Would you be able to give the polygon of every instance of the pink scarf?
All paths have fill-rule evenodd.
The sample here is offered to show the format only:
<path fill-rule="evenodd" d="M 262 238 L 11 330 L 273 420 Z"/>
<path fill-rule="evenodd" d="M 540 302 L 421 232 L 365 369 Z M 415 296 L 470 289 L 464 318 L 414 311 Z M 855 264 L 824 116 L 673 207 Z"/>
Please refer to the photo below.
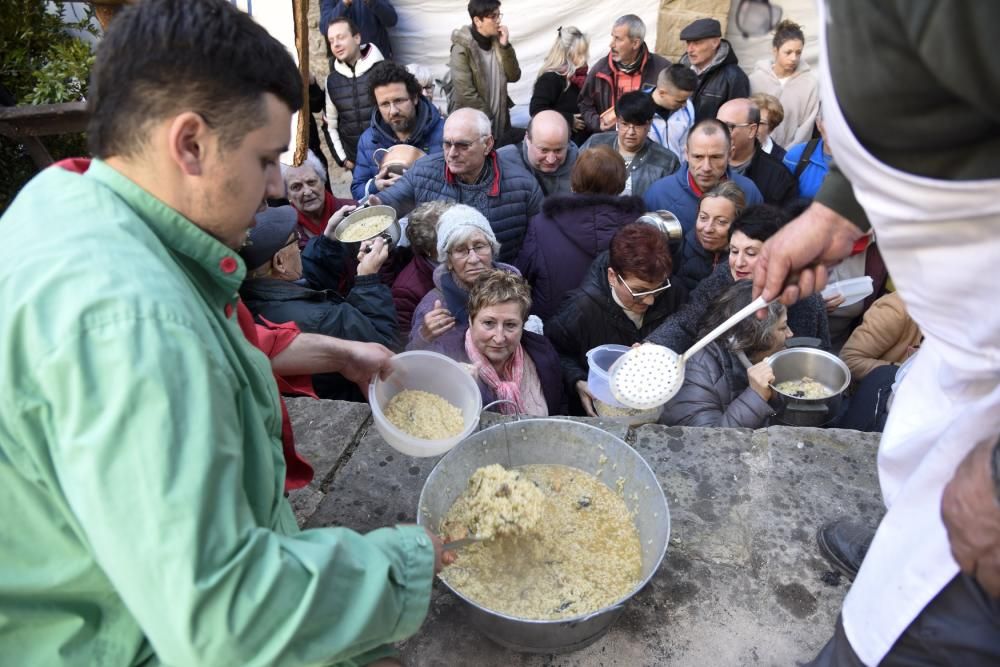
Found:
<path fill-rule="evenodd" d="M 497 400 L 506 400 L 514 403 L 501 403 L 498 408 L 502 414 L 526 413 L 521 395 L 520 388 L 524 372 L 524 355 L 523 348 L 519 343 L 505 367 L 503 372 L 507 379 L 502 379 L 491 363 L 475 346 L 471 339 L 471 326 L 465 333 L 465 350 L 471 362 L 478 370 L 479 377 L 494 394 Z"/>

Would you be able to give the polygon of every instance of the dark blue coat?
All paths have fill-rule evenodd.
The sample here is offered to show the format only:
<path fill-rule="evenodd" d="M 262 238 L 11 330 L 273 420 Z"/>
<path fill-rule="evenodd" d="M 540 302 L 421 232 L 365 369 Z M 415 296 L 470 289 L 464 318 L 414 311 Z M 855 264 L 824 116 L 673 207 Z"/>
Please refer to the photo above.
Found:
<path fill-rule="evenodd" d="M 711 275 L 720 262 L 726 265 L 728 250 L 724 248 L 721 252 L 712 253 L 704 248 L 697 237 L 695 229 L 691 229 L 684 237 L 682 242 L 673 257 L 673 280 L 682 284 L 689 293 L 696 288 L 700 282 Z"/>
<path fill-rule="evenodd" d="M 646 211 L 642 198 L 601 195 L 571 194 L 550 196 L 543 203 L 541 212 L 530 221 L 525 239 L 515 264 L 532 287 L 532 313 L 545 320 L 555 314 L 567 293 L 580 287 L 591 264 L 598 254 L 608 249 L 612 236 L 624 225 L 634 221 Z"/>
<path fill-rule="evenodd" d="M 699 198 L 691 188 L 688 178 L 688 164 L 685 162 L 680 169 L 672 174 L 653 183 L 645 193 L 644 199 L 649 211 L 667 210 L 673 213 L 681 223 L 685 234 L 695 227 L 699 203 Z M 746 207 L 764 203 L 761 193 L 753 182 L 729 168 L 726 177 L 741 187 L 746 197 Z"/>
<path fill-rule="evenodd" d="M 418 205 L 425 202 L 441 200 L 458 202 L 474 207 L 486 217 L 501 247 L 500 255 L 494 259 L 507 263 L 513 262 L 520 250 L 529 219 L 539 212 L 543 197 L 541 189 L 533 174 L 524 168 L 518 156 L 499 156 L 494 150 L 487 157 L 491 164 L 492 178 L 480 185 L 469 186 L 460 183 L 447 168 L 443 154 L 421 157 L 395 184 L 377 195 L 381 203 L 391 206 L 403 217 Z"/>
<path fill-rule="evenodd" d="M 443 129 L 444 121 L 437 108 L 422 97 L 418 97 L 415 125 L 412 135 L 405 141 L 399 141 L 393 130 L 383 119 L 377 107 L 372 110 L 370 127 L 362 133 L 358 143 L 356 164 L 353 174 L 351 189 L 353 197 L 358 200 L 377 191 L 373 180 L 379 169 L 379 165 L 373 155 L 377 149 L 387 149 L 395 145 L 404 144 L 415 146 L 429 155 L 442 153 Z"/>

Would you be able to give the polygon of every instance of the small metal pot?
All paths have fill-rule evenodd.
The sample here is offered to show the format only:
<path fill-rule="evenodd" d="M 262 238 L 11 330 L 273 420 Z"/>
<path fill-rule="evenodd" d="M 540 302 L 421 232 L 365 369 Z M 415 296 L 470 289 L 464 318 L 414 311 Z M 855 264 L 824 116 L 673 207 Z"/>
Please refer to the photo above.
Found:
<path fill-rule="evenodd" d="M 629 510 L 634 516 L 640 539 L 642 567 L 639 583 L 627 595 L 610 605 L 585 615 L 554 620 L 536 620 L 510 616 L 485 608 L 443 582 L 466 605 L 469 622 L 493 641 L 517 651 L 545 653 L 566 652 L 580 649 L 598 640 L 621 614 L 626 604 L 655 574 L 665 554 L 669 540 L 670 518 L 666 499 L 655 475 L 642 457 L 622 440 L 596 427 L 568 420 L 545 418 L 502 423 L 473 434 L 458 444 L 439 461 L 426 480 L 418 504 L 417 523 L 437 532 L 442 519 L 466 486 L 469 478 L 476 469 L 496 462 L 508 467 L 532 464 L 559 464 L 574 467 L 595 475 L 611 489 L 615 489 L 617 480 L 623 479 L 623 497 Z"/>
<path fill-rule="evenodd" d="M 829 423 L 839 414 L 844 392 L 850 383 L 851 375 L 845 363 L 833 354 L 816 348 L 797 347 L 783 350 L 771 356 L 768 362 L 775 376 L 772 386 L 772 397 L 769 403 L 775 412 L 774 420 L 790 426 L 823 426 Z M 834 391 L 833 395 L 819 399 L 809 399 L 787 395 L 774 388 L 777 384 L 787 381 L 798 380 L 808 376 Z"/>
<path fill-rule="evenodd" d="M 427 155 L 424 151 L 414 146 L 407 144 L 396 144 L 389 148 L 382 148 L 376 149 L 373 153 L 373 158 L 380 166 L 387 166 L 390 173 L 402 174 L 414 164 L 419 159 Z"/>
<path fill-rule="evenodd" d="M 335 238 L 345 244 L 355 253 L 363 242 L 380 236 L 384 238 L 391 250 L 397 246 L 401 236 L 401 229 L 395 209 L 386 205 L 379 205 L 375 206 L 366 206 L 359 208 L 348 215 L 336 228 L 334 232 Z M 343 241 L 342 238 L 349 228 L 361 221 L 380 215 L 389 215 L 393 221 L 380 232 L 360 241 Z"/>
<path fill-rule="evenodd" d="M 667 238 L 669 243 L 679 242 L 683 237 L 683 228 L 677 217 L 672 212 L 665 210 L 659 210 L 645 213 L 637 219 L 637 222 L 641 222 L 653 225 L 659 229 Z"/>

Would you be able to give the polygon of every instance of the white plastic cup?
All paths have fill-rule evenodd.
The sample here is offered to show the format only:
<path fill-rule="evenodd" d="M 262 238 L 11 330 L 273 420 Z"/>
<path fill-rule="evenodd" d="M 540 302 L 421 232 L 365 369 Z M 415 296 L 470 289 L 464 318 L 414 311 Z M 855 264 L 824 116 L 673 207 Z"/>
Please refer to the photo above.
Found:
<path fill-rule="evenodd" d="M 589 369 L 587 383 L 592 395 L 609 405 L 616 408 L 622 408 L 626 407 L 614 398 L 609 385 L 609 369 L 615 361 L 631 348 L 616 344 L 605 344 L 593 348 L 586 353 Z"/>
<path fill-rule="evenodd" d="M 393 356 L 390 362 L 393 370 L 388 379 L 383 381 L 376 376 L 369 388 L 369 401 L 376 429 L 387 443 L 401 453 L 416 457 L 428 457 L 442 455 L 469 435 L 477 426 L 482 408 L 481 394 L 474 379 L 460 364 L 441 354 L 427 351 L 410 351 Z M 431 440 L 414 437 L 392 425 L 385 416 L 384 409 L 396 394 L 407 389 L 424 391 L 438 395 L 463 411 L 464 427 L 461 433 L 446 439 Z"/>

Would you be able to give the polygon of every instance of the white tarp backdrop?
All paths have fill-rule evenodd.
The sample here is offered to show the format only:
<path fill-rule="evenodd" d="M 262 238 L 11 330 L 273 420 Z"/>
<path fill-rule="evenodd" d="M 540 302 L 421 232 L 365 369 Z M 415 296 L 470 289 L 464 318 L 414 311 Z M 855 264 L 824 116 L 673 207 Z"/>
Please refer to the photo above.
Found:
<path fill-rule="evenodd" d="M 643 19 L 647 27 L 646 45 L 655 48 L 657 19 L 660 0 L 636 0 L 627 4 L 612 2 L 584 2 L 576 0 L 508 0 L 501 5 L 502 23 L 509 27 L 510 39 L 516 51 L 522 71 L 521 81 L 508 85 L 508 93 L 515 103 L 528 105 L 541 62 L 556 39 L 559 26 L 575 26 L 590 37 L 590 63 L 607 54 L 612 24 L 621 14 L 632 13 Z M 441 78 L 447 69 L 452 30 L 471 22 L 466 3 L 461 0 L 392 0 L 400 20 L 390 33 L 396 60 L 403 64 L 414 62 L 428 66 L 437 78 Z"/>

